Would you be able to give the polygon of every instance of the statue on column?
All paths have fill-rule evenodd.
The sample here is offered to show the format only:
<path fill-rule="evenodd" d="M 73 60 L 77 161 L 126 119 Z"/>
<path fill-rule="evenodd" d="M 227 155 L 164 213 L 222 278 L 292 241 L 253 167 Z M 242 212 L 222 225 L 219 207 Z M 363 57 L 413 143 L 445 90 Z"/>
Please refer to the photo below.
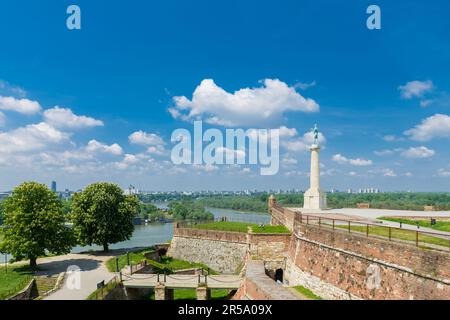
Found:
<path fill-rule="evenodd" d="M 314 139 L 313 145 L 318 145 L 319 135 L 319 130 L 317 124 L 315 124 L 314 128 L 312 130 L 313 135 Z"/>

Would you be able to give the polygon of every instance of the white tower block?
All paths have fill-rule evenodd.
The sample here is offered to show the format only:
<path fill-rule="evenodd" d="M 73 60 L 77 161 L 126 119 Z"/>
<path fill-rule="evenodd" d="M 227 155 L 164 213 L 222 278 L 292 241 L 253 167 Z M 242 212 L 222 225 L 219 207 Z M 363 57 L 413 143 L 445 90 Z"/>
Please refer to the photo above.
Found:
<path fill-rule="evenodd" d="M 320 189 L 320 174 L 319 155 L 320 147 L 316 142 L 310 147 L 311 155 L 311 161 L 310 184 L 310 188 L 305 192 L 304 197 L 304 209 L 321 210 L 326 209 L 327 205 L 326 200 L 326 193 Z"/>

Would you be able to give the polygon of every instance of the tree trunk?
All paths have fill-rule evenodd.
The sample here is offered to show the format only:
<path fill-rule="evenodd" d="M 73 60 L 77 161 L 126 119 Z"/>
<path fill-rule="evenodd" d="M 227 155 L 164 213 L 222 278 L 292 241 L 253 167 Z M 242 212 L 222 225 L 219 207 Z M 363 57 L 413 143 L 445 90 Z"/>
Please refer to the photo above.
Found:
<path fill-rule="evenodd" d="M 35 257 L 30 257 L 30 269 L 35 270 L 37 267 L 37 258 Z"/>
<path fill-rule="evenodd" d="M 103 251 L 106 252 L 109 250 L 108 243 L 104 243 L 103 246 Z"/>

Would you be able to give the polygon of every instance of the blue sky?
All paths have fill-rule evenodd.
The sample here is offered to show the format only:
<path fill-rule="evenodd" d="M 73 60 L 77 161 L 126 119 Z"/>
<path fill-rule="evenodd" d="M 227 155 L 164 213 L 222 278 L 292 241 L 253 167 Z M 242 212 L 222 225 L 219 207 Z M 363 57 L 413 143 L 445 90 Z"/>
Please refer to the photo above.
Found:
<path fill-rule="evenodd" d="M 0 190 L 7 190 L 25 180 L 37 180 L 44 183 L 57 180 L 59 188 L 77 189 L 97 180 L 115 181 L 124 187 L 132 184 L 141 189 L 149 190 L 306 188 L 308 184 L 308 130 L 317 122 L 323 133 L 322 168 L 322 184 L 325 189 L 372 187 L 388 190 L 448 191 L 450 186 L 450 37 L 449 2 L 445 1 L 188 1 L 49 1 L 18 1 L 3 1 L 0 7 L 0 27 L 2 38 L 0 59 Z M 170 161 L 170 135 L 175 128 L 192 128 L 193 119 L 209 120 L 208 127 L 284 128 L 286 133 L 281 139 L 281 167 L 277 176 L 261 177 L 256 169 L 243 166 L 174 166 Z M 66 9 L 71 4 L 80 5 L 82 15 L 82 30 L 70 31 L 66 28 Z M 382 14 L 382 30 L 368 30 L 366 8 L 371 4 L 379 4 Z M 229 93 L 215 95 L 215 104 L 192 98 L 197 86 L 202 93 Z M 256 97 L 249 102 L 247 111 L 237 108 L 245 87 Z M 297 100 L 300 96 L 317 104 L 316 112 L 308 112 Z M 280 86 L 269 91 L 265 79 L 276 81 Z M 187 110 L 175 98 L 184 97 L 189 101 Z M 261 117 L 269 109 L 272 116 Z M 175 114 L 169 110 L 176 110 L 186 117 Z"/>

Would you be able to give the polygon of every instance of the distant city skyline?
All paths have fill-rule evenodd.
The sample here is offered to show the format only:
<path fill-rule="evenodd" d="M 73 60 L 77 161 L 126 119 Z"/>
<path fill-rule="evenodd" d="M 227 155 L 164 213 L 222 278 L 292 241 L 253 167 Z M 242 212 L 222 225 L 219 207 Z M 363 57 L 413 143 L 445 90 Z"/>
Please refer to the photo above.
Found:
<path fill-rule="evenodd" d="M 321 186 L 327 191 L 378 187 L 382 191 L 450 191 L 450 73 L 449 2 L 408 1 L 406 11 L 404 3 L 379 0 L 383 21 L 381 30 L 367 30 L 367 4 L 359 1 L 248 1 L 238 4 L 222 1 L 208 2 L 200 0 L 193 3 L 139 2 L 139 8 L 103 1 L 82 2 L 80 6 L 84 17 L 82 29 L 69 31 L 65 24 L 67 4 L 46 0 L 27 3 L 19 1 L 0 4 L 0 25 L 4 47 L 0 55 L 0 190 L 10 190 L 24 181 L 36 181 L 49 185 L 55 180 L 59 189 L 78 190 L 93 182 L 106 181 L 117 183 L 124 189 L 132 185 L 141 190 L 185 190 L 306 189 L 309 184 L 309 147 L 313 139 L 310 129 L 317 123 L 321 132 L 320 141 Z M 180 127 L 192 130 L 193 120 L 202 120 L 207 128 L 216 128 L 222 132 L 229 128 L 280 129 L 280 170 L 275 176 L 261 176 L 259 165 L 176 165 L 171 162 L 171 133 Z"/>

